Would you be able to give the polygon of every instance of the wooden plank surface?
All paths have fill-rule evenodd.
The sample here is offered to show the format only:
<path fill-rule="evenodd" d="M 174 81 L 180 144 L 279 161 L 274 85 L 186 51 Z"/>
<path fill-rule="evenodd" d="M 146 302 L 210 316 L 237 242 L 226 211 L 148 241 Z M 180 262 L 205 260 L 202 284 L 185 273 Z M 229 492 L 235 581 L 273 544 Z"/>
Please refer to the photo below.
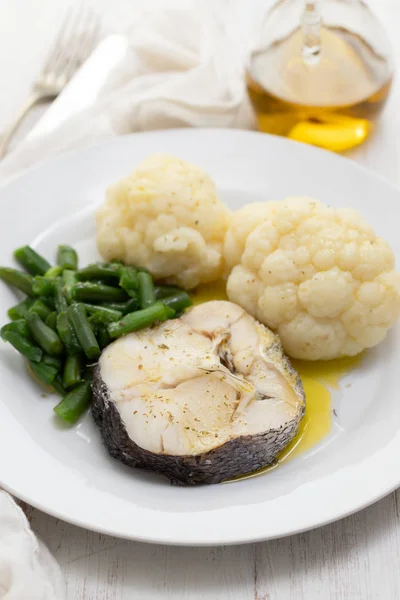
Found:
<path fill-rule="evenodd" d="M 264 543 L 216 548 L 181 548 L 135 543 L 106 536 L 75 527 L 33 509 L 29 511 L 32 527 L 48 545 L 61 565 L 68 584 L 68 600 L 127 600 L 131 598 L 149 600 L 185 598 L 192 600 L 208 600 L 220 598 L 228 600 L 287 600 L 356 599 L 393 600 L 399 597 L 400 525 L 397 496 L 393 494 L 369 508 L 345 519 L 310 532 Z"/>
<path fill-rule="evenodd" d="M 213 600 L 303 600 L 349 599 L 394 600 L 400 597 L 400 526 L 398 493 L 394 493 L 376 504 L 350 517 L 313 531 L 279 540 L 247 546 L 208 548 L 178 548 L 134 543 L 79 529 L 29 507 L 28 512 L 34 531 L 43 539 L 60 563 L 68 585 L 68 600 L 147 600 L 168 599 Z M 42 61 L 52 37 L 60 22 L 66 3 L 61 0 L 0 0 L 0 76 L 2 83 L 0 98 L 0 131 L 10 119 L 16 106 L 27 96 L 32 81 Z M 396 83 L 385 114 L 375 136 L 351 156 L 399 185 L 400 179 L 400 86 Z M 103 15 L 107 30 L 118 30 L 129 21 L 132 7 L 130 0 L 87 0 Z M 400 6 L 397 0 L 375 0 L 375 5 L 391 35 L 398 64 L 400 60 L 400 40 L 397 29 L 400 22 Z M 246 2 L 246 16 L 255 18 L 260 6 L 267 2 Z M 35 114 L 25 126 L 19 137 L 23 136 L 39 113 Z M 78 0 L 70 0 L 69 4 L 78 4 Z"/>

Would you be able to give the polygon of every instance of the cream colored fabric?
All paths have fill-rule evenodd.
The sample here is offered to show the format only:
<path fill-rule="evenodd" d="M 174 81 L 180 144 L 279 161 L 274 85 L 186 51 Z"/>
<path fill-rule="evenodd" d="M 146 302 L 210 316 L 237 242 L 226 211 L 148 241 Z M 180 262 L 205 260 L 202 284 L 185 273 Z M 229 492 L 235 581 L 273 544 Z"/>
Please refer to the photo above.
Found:
<path fill-rule="evenodd" d="M 35 536 L 32 532 L 26 517 L 21 509 L 14 501 L 8 493 L 0 490 L 0 599 L 5 600 L 62 600 L 66 597 L 64 584 L 59 567 L 47 549 Z"/>
<path fill-rule="evenodd" d="M 244 69 L 248 46 L 247 36 L 235 12 L 227 10 L 227 2 L 216 2 L 214 8 L 205 10 L 198 1 L 195 9 L 162 9 L 139 13 L 127 34 L 129 45 L 128 51 L 110 73 L 94 104 L 88 109 L 73 116 L 43 138 L 21 143 L 0 165 L 0 175 L 2 179 L 27 166 L 63 151 L 73 149 L 108 137 L 139 131 L 180 127 L 209 127 L 254 128 L 254 117 L 246 93 L 244 77 Z"/>

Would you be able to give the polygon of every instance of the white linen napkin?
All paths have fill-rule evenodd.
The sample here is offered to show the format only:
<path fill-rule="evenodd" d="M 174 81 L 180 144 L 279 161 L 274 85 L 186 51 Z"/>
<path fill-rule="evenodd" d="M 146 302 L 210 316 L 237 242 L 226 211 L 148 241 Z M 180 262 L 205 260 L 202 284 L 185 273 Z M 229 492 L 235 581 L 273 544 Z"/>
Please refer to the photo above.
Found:
<path fill-rule="evenodd" d="M 226 2 L 216 4 L 213 10 L 203 10 L 197 1 L 195 9 L 160 9 L 150 12 L 140 12 L 127 36 L 127 50 L 119 61 L 111 70 L 101 90 L 88 108 L 73 115 L 41 137 L 34 137 L 23 142 L 0 164 L 0 180 L 3 181 L 20 170 L 63 151 L 79 147 L 100 139 L 132 132 L 175 127 L 193 126 L 250 128 L 254 127 L 254 117 L 247 98 L 243 75 L 247 46 L 243 30 L 235 16 L 227 10 Z M 0 490 L 0 597 L 9 600 L 62 600 L 65 596 L 60 569 L 48 551 L 35 537 L 23 512 L 6 492 Z"/>
<path fill-rule="evenodd" d="M 22 510 L 6 492 L 0 490 L 0 598 L 6 600 L 63 600 L 65 596 L 65 587 L 59 567 L 47 549 L 33 534 L 26 517 Z"/>
<path fill-rule="evenodd" d="M 211 9 L 203 9 L 198 2 L 196 8 L 170 9 L 166 8 L 148 12 L 142 10 L 137 16 L 127 35 L 128 41 L 127 52 L 113 68 L 93 104 L 85 110 L 75 114 L 46 135 L 38 139 L 24 142 L 0 164 L 0 179 L 4 178 L 34 163 L 63 151 L 79 147 L 100 139 L 137 131 L 190 126 L 252 128 L 256 122 L 246 94 L 244 75 L 244 68 L 248 47 L 246 32 L 233 10 L 229 11 L 226 2 L 219 2 Z"/>

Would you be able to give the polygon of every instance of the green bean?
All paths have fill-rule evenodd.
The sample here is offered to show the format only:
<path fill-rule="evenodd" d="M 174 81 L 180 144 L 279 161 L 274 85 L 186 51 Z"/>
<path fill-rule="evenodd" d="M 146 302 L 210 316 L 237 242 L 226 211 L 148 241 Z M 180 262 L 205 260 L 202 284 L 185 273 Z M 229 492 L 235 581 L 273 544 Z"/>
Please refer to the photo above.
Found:
<path fill-rule="evenodd" d="M 10 343 L 16 350 L 31 361 L 38 362 L 41 360 L 43 354 L 42 350 L 25 337 L 24 337 L 17 333 L 12 331 L 7 331 L 2 334 L 2 340 Z"/>
<path fill-rule="evenodd" d="M 126 291 L 129 296 L 136 298 L 137 296 L 137 292 L 139 288 L 139 280 L 137 271 L 131 267 L 122 267 L 120 270 L 120 274 L 119 285 Z"/>
<path fill-rule="evenodd" d="M 101 349 L 105 348 L 110 342 L 111 340 L 110 336 L 105 325 L 99 325 L 97 326 L 96 337 L 98 342 Z"/>
<path fill-rule="evenodd" d="M 107 308 L 121 312 L 125 314 L 136 311 L 140 308 L 139 301 L 138 297 L 132 298 L 126 301 L 121 303 L 113 302 L 102 303 L 101 306 Z"/>
<path fill-rule="evenodd" d="M 70 286 L 74 285 L 77 281 L 76 272 L 75 270 L 68 269 L 64 269 L 62 277 L 65 284 L 65 285 Z"/>
<path fill-rule="evenodd" d="M 49 268 L 44 275 L 45 278 L 52 278 L 59 277 L 62 273 L 62 269 L 60 266 L 56 265 Z"/>
<path fill-rule="evenodd" d="M 83 281 L 96 280 L 108 282 L 111 281 L 116 283 L 119 278 L 119 266 L 107 265 L 91 264 L 86 267 L 81 269 L 77 271 L 76 276 L 79 281 Z"/>
<path fill-rule="evenodd" d="M 172 308 L 166 305 L 164 305 L 165 309 L 166 320 L 171 319 L 176 317 L 176 311 Z"/>
<path fill-rule="evenodd" d="M 90 381 L 85 381 L 66 394 L 60 403 L 53 409 L 58 416 L 70 424 L 74 424 L 84 412 L 90 404 L 92 396 Z"/>
<path fill-rule="evenodd" d="M 139 290 L 139 294 L 140 308 L 143 309 L 148 307 L 155 303 L 155 299 L 154 286 L 152 278 L 150 274 L 146 272 L 142 271 L 138 273 Z"/>
<path fill-rule="evenodd" d="M 123 289 L 119 288 L 97 283 L 90 282 L 76 283 L 72 288 L 71 293 L 72 298 L 76 301 L 91 302 L 123 301 L 127 299 L 127 295 Z"/>
<path fill-rule="evenodd" d="M 64 288 L 63 288 L 65 296 L 66 296 L 68 303 L 71 303 L 72 299 L 71 293 L 73 286 L 77 283 L 76 272 L 76 271 L 68 269 L 64 269 L 63 274 Z"/>
<path fill-rule="evenodd" d="M 55 288 L 55 294 L 54 296 L 56 309 L 58 313 L 66 311 L 68 307 L 68 303 L 66 297 L 64 293 L 63 283 L 60 281 Z"/>
<path fill-rule="evenodd" d="M 131 299 L 126 302 L 125 305 L 123 309 L 123 314 L 127 314 L 135 311 L 139 309 L 140 308 L 140 304 L 138 292 L 134 297 L 132 290 L 131 292 Z"/>
<path fill-rule="evenodd" d="M 19 319 L 5 325 L 0 329 L 0 334 L 3 339 L 3 334 L 8 331 L 14 332 L 24 337 L 29 338 L 29 330 L 28 325 L 25 319 Z"/>
<path fill-rule="evenodd" d="M 17 320 L 25 317 L 29 308 L 32 304 L 33 300 L 26 298 L 26 299 L 22 301 L 18 304 L 8 310 L 8 314 L 9 318 L 13 320 Z"/>
<path fill-rule="evenodd" d="M 42 362 L 47 365 L 51 366 L 57 369 L 57 373 L 61 370 L 62 364 L 62 360 L 58 357 L 45 354 L 42 359 Z"/>
<path fill-rule="evenodd" d="M 82 361 L 82 357 L 79 355 L 72 355 L 68 356 L 65 362 L 63 374 L 63 387 L 66 389 L 73 387 L 81 382 Z"/>
<path fill-rule="evenodd" d="M 86 365 L 83 372 L 83 379 L 86 381 L 92 382 L 95 365 L 90 365 L 86 364 Z"/>
<path fill-rule="evenodd" d="M 30 297 L 34 295 L 32 288 L 33 284 L 33 277 L 29 274 L 12 268 L 6 267 L 0 267 L 0 278 L 6 283 L 15 287 Z"/>
<path fill-rule="evenodd" d="M 51 310 L 45 303 L 38 299 L 34 301 L 30 308 L 28 312 L 33 312 L 37 313 L 44 321 L 50 315 L 52 311 Z"/>
<path fill-rule="evenodd" d="M 77 337 L 75 331 L 70 322 L 68 316 L 67 311 L 62 312 L 57 315 L 56 326 L 57 331 L 62 341 L 65 346 L 68 355 L 72 355 L 81 353 L 82 349 Z"/>
<path fill-rule="evenodd" d="M 78 267 L 78 256 L 76 251 L 71 246 L 67 245 L 59 245 L 57 252 L 57 264 L 63 269 L 76 270 Z"/>
<path fill-rule="evenodd" d="M 68 309 L 68 317 L 74 329 L 80 344 L 87 357 L 91 360 L 97 359 L 100 355 L 100 349 L 92 328 L 87 318 L 85 309 L 82 305 L 74 303 Z"/>
<path fill-rule="evenodd" d="M 14 251 L 14 256 L 19 263 L 32 275 L 44 275 L 51 267 L 50 263 L 29 246 L 28 245 L 19 248 Z"/>
<path fill-rule="evenodd" d="M 54 297 L 48 296 L 40 296 L 39 299 L 40 300 L 53 311 L 55 310 L 55 302 Z"/>
<path fill-rule="evenodd" d="M 43 363 L 45 362 L 36 363 L 38 362 L 29 361 L 30 367 L 36 376 L 47 385 L 52 385 L 57 375 L 58 371 L 56 367 Z"/>
<path fill-rule="evenodd" d="M 40 276 L 36 276 L 33 281 L 33 293 L 38 296 L 50 297 L 54 294 L 55 288 L 59 279 L 55 278 L 51 278 Z"/>
<path fill-rule="evenodd" d="M 97 312 L 98 313 L 94 313 L 88 317 L 88 320 L 94 331 L 96 332 L 98 327 L 102 325 L 103 325 L 107 326 L 109 323 L 117 321 L 121 319 L 123 315 L 119 312 L 120 316 L 117 318 L 111 318 L 107 316 L 107 315 L 103 313 Z"/>
<path fill-rule="evenodd" d="M 63 386 L 62 378 L 60 374 L 58 374 L 52 383 L 52 385 L 55 391 L 56 391 L 63 397 L 65 396 L 66 392 L 66 391 Z"/>
<path fill-rule="evenodd" d="M 103 302 L 95 306 L 101 306 L 102 308 L 106 308 L 112 310 L 113 310 L 124 313 L 123 312 L 124 309 L 130 301 L 126 301 L 128 302 Z"/>
<path fill-rule="evenodd" d="M 57 311 L 52 311 L 45 320 L 46 325 L 48 325 L 51 329 L 56 330 L 57 328 L 57 315 L 58 315 Z"/>
<path fill-rule="evenodd" d="M 102 306 L 94 305 L 83 303 L 83 305 L 87 312 L 91 316 L 89 320 L 93 318 L 93 323 L 101 323 L 106 325 L 111 322 L 116 321 L 121 319 L 123 315 L 122 311 L 115 310 Z"/>
<path fill-rule="evenodd" d="M 107 330 L 111 338 L 114 339 L 134 331 L 150 326 L 156 321 L 165 321 L 171 313 L 169 308 L 164 306 L 161 302 L 157 302 L 149 307 L 129 314 L 125 316 L 119 321 L 108 324 Z M 174 311 L 171 312 L 175 315 Z"/>
<path fill-rule="evenodd" d="M 157 300 L 170 296 L 172 296 L 182 291 L 181 288 L 179 288 L 175 286 L 155 286 L 154 291 L 156 300 Z"/>
<path fill-rule="evenodd" d="M 32 313 L 28 311 L 27 317 L 26 317 L 31 335 L 38 344 L 47 354 L 54 355 L 60 355 L 63 351 L 63 345 L 59 337 L 55 331 L 46 325 L 37 313 Z"/>
<path fill-rule="evenodd" d="M 177 313 L 179 313 L 189 306 L 192 306 L 192 301 L 189 295 L 186 291 L 182 290 L 181 291 L 171 296 L 162 299 L 162 303 L 167 306 L 173 309 Z"/>

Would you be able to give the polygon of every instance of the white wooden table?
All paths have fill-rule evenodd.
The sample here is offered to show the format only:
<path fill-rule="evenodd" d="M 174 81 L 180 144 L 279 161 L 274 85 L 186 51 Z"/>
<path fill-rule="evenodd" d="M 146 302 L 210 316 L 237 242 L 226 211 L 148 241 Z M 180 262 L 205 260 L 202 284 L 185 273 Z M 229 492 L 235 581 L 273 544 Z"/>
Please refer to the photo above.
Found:
<path fill-rule="evenodd" d="M 177 599 L 288 600 L 365 599 L 394 600 L 400 597 L 400 538 L 399 497 L 398 491 L 358 514 L 311 532 L 271 542 L 245 546 L 210 548 L 179 548 L 140 544 L 112 538 L 75 527 L 32 509 L 28 512 L 34 531 L 43 539 L 60 563 L 68 585 L 68 600 L 136 600 Z M 26 95 L 65 9 L 66 0 L 0 0 L 0 132 L 11 117 L 16 106 Z M 366 145 L 353 154 L 354 158 L 396 183 L 400 184 L 400 85 L 398 81 L 377 133 Z M 88 0 L 103 16 L 109 29 L 118 29 L 129 21 L 133 3 L 129 0 Z M 395 55 L 400 65 L 400 38 L 397 33 L 400 22 L 400 5 L 397 0 L 371 0 L 389 30 L 394 46 Z M 256 18 L 257 4 L 266 5 L 269 0 L 237 1 L 243 5 L 247 17 Z M 78 4 L 78 0 L 70 0 L 70 4 Z"/>

